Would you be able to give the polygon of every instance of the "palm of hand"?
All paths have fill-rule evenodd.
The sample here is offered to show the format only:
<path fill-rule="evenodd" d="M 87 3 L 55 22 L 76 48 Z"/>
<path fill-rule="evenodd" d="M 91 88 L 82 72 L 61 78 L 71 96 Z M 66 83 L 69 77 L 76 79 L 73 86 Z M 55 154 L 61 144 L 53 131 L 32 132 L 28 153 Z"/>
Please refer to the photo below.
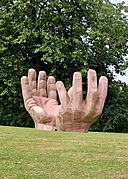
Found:
<path fill-rule="evenodd" d="M 44 124 L 42 123 L 51 124 L 55 126 L 55 121 L 52 120 L 55 118 L 55 117 L 57 113 L 59 106 L 58 107 L 58 102 L 56 100 L 44 97 L 37 96 L 33 96 L 33 97 L 27 100 L 26 103 L 26 107 L 27 111 L 28 111 L 35 122 L 37 123 Z"/>

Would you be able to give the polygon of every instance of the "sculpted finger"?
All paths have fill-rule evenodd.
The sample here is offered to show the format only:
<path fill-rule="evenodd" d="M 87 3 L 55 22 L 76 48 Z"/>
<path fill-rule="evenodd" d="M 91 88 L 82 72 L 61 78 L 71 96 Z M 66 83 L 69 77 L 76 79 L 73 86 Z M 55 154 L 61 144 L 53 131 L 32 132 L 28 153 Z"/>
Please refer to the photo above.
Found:
<path fill-rule="evenodd" d="M 83 99 L 82 94 L 82 76 L 80 72 L 75 72 L 73 75 L 73 96 L 72 94 L 73 98 L 73 104 L 77 110 L 78 107 L 79 108 L 80 105 Z"/>
<path fill-rule="evenodd" d="M 87 95 L 86 99 L 87 107 L 88 112 L 90 112 L 94 110 L 94 108 L 97 98 L 97 78 L 96 71 L 91 69 L 88 71 L 88 83 L 87 81 L 88 85 Z"/>
<path fill-rule="evenodd" d="M 64 108 L 68 106 L 70 101 L 68 94 L 66 90 L 62 81 L 58 81 L 56 84 L 57 90 L 59 97 L 59 99 L 61 104 Z"/>
<path fill-rule="evenodd" d="M 88 74 L 88 78 L 87 76 L 88 80 L 88 92 L 92 92 L 96 90 L 97 90 L 97 78 L 96 71 L 91 69 L 89 69 Z"/>
<path fill-rule="evenodd" d="M 32 91 L 33 95 L 36 95 L 36 71 L 33 69 L 29 69 L 28 74 L 28 78 L 30 87 Z"/>
<path fill-rule="evenodd" d="M 105 76 L 101 76 L 99 80 L 98 90 L 98 94 L 96 106 L 98 107 L 100 112 L 98 113 L 101 113 L 103 109 L 105 101 L 107 95 L 108 87 L 108 80 Z"/>
<path fill-rule="evenodd" d="M 46 75 L 45 71 L 40 71 L 39 74 L 38 79 L 38 83 L 37 88 L 39 96 L 46 97 L 47 97 L 46 88 Z"/>
<path fill-rule="evenodd" d="M 73 87 L 71 87 L 68 91 L 68 95 L 70 99 L 71 102 L 73 99 Z"/>
<path fill-rule="evenodd" d="M 51 98 L 56 100 L 57 99 L 56 86 L 56 81 L 54 77 L 53 76 L 49 76 L 47 82 L 47 88 L 48 98 Z"/>
<path fill-rule="evenodd" d="M 32 97 L 32 94 L 31 89 L 29 85 L 28 77 L 24 76 L 21 78 L 21 84 L 22 92 L 24 103 L 26 103 L 26 101 Z"/>

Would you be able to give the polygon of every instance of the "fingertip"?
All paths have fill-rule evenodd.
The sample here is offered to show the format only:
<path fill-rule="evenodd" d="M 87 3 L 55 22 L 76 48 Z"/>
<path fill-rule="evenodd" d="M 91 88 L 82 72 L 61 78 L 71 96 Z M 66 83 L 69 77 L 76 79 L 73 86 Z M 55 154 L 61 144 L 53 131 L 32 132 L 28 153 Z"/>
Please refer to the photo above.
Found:
<path fill-rule="evenodd" d="M 56 84 L 57 89 L 59 89 L 63 86 L 63 82 L 61 81 L 57 81 Z"/>
<path fill-rule="evenodd" d="M 46 78 L 46 72 L 44 71 L 39 71 L 39 79 L 41 80 L 45 80 Z"/>
<path fill-rule="evenodd" d="M 89 69 L 88 72 L 88 74 L 93 75 L 97 74 L 96 73 L 96 71 L 92 69 Z"/>
<path fill-rule="evenodd" d="M 35 70 L 31 68 L 31 69 L 28 70 L 28 79 L 31 81 L 35 81 L 36 79 L 36 71 Z"/>
<path fill-rule="evenodd" d="M 97 72 L 93 69 L 89 69 L 88 72 Z"/>
<path fill-rule="evenodd" d="M 81 78 L 82 74 L 81 76 L 81 72 L 74 72 L 73 77 L 77 78 Z"/>
<path fill-rule="evenodd" d="M 105 76 L 101 76 L 99 80 L 100 81 L 101 81 L 106 84 L 108 84 L 108 78 Z"/>
<path fill-rule="evenodd" d="M 44 71 L 39 71 L 39 75 L 40 74 L 46 75 L 46 72 Z"/>
<path fill-rule="evenodd" d="M 26 76 L 22 76 L 21 79 L 21 80 L 25 80 L 27 77 Z"/>
<path fill-rule="evenodd" d="M 35 69 L 31 68 L 28 70 L 28 73 L 35 72 Z"/>
<path fill-rule="evenodd" d="M 101 97 L 102 95 L 102 97 L 105 101 L 106 95 L 107 97 L 108 85 L 108 78 L 104 76 L 101 76 L 99 80 L 98 88 L 98 92 Z"/>
<path fill-rule="evenodd" d="M 22 76 L 21 79 L 21 83 L 28 82 L 28 77 L 26 76 Z"/>
<path fill-rule="evenodd" d="M 89 92 L 91 90 L 95 91 L 93 90 L 97 90 L 97 75 L 95 70 L 91 69 L 90 70 L 89 68 L 87 78 L 88 88 Z"/>
<path fill-rule="evenodd" d="M 81 88 L 82 90 L 82 76 L 80 72 L 74 72 L 73 76 L 73 80 L 72 84 L 74 92 L 78 90 L 78 88 Z"/>
<path fill-rule="evenodd" d="M 56 81 L 55 77 L 53 76 L 49 76 L 48 78 L 48 82 L 51 83 L 55 83 Z"/>

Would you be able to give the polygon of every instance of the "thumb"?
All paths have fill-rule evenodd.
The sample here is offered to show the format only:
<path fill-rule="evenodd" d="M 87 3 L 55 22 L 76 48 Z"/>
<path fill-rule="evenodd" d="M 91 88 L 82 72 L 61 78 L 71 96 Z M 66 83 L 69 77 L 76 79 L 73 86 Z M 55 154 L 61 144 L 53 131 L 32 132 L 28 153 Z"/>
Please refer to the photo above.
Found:
<path fill-rule="evenodd" d="M 42 108 L 38 106 L 33 106 L 29 112 L 30 115 L 36 124 L 40 123 L 41 124 L 48 122 L 47 119 L 46 115 L 47 117 L 46 113 L 43 108 Z"/>

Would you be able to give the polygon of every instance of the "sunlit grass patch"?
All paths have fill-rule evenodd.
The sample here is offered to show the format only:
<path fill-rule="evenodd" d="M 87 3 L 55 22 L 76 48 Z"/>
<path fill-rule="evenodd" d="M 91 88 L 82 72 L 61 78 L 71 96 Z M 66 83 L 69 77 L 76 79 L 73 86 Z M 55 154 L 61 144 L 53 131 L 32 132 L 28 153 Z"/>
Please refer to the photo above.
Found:
<path fill-rule="evenodd" d="M 84 178 L 111 179 L 123 179 L 128 178 L 128 134 L 104 133 L 96 133 L 91 132 L 87 133 L 79 133 L 57 132 L 38 131 L 38 130 L 27 128 L 5 127 L 1 126 L 0 129 L 0 178 L 19 179 L 25 178 L 26 179 L 30 178 L 45 179 L 79 179 Z"/>

